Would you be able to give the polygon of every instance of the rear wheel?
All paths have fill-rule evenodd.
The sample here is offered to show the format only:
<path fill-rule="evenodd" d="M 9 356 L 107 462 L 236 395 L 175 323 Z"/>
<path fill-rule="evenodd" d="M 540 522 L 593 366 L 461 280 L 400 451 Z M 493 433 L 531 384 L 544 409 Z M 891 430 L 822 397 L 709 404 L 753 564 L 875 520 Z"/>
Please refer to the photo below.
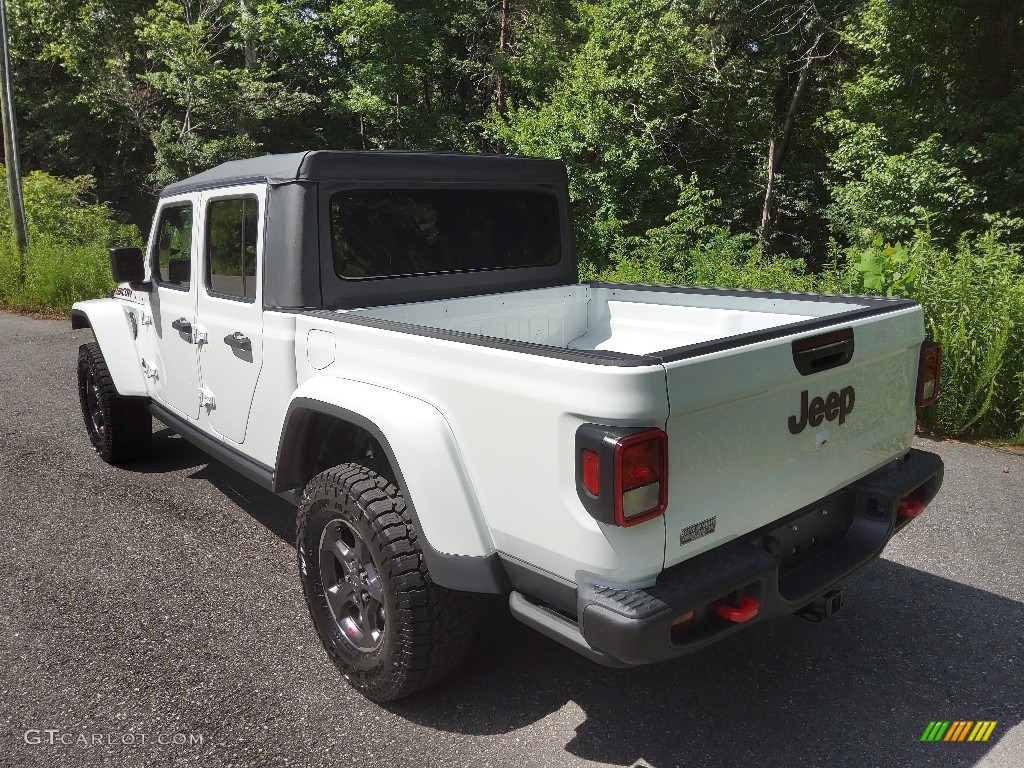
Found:
<path fill-rule="evenodd" d="M 300 577 L 313 623 L 328 654 L 351 684 L 367 697 L 379 702 L 397 699 L 428 687 L 454 668 L 463 657 L 472 637 L 477 600 L 475 595 L 450 590 L 432 583 L 402 493 L 385 477 L 359 464 L 343 464 L 317 475 L 305 488 L 297 523 L 297 553 Z"/>
<path fill-rule="evenodd" d="M 93 447 L 103 460 L 112 464 L 121 464 L 140 458 L 147 453 L 151 443 L 152 421 L 145 399 L 124 398 L 118 394 L 99 346 L 96 342 L 80 345 L 78 364 L 78 389 L 81 407 L 86 429 Z"/>

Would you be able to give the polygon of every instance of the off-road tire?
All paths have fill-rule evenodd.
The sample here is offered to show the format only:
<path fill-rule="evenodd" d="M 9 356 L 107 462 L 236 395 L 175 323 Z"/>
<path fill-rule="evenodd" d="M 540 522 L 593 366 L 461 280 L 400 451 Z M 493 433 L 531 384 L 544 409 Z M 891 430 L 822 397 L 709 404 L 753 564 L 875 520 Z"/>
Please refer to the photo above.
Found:
<path fill-rule="evenodd" d="M 401 491 L 387 478 L 359 464 L 339 465 L 314 477 L 306 486 L 297 517 L 297 555 L 300 577 L 311 618 L 326 651 L 352 686 L 371 700 L 384 702 L 402 698 L 432 685 L 458 665 L 472 640 L 479 596 L 447 589 L 432 582 Z M 348 564 L 344 579 L 337 578 L 342 559 L 337 552 L 345 551 Z M 364 605 L 373 606 L 376 621 L 360 609 Z M 348 597 L 344 607 L 339 608 L 340 595 L 362 594 Z M 326 592 L 331 591 L 336 612 L 332 612 Z M 352 564 L 361 558 L 365 568 Z M 378 576 L 379 589 L 372 586 Z M 360 537 L 362 548 L 353 539 Z"/>
<path fill-rule="evenodd" d="M 81 408 L 88 436 L 93 447 L 102 459 L 111 464 L 124 464 L 143 457 L 148 453 L 152 439 L 152 418 L 148 410 L 148 401 L 141 398 L 125 398 L 118 394 L 99 345 L 94 342 L 81 345 L 79 349 L 78 368 L 78 389 Z"/>

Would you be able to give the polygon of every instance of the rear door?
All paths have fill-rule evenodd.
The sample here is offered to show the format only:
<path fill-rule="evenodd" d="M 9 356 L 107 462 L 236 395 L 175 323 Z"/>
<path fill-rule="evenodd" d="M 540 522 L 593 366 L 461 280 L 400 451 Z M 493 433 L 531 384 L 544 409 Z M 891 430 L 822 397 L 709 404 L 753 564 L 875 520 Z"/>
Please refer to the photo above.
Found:
<path fill-rule="evenodd" d="M 230 188 L 203 195 L 201 252 L 202 276 L 198 299 L 198 317 L 205 337 L 200 346 L 200 373 L 210 429 L 230 441 L 239 444 L 245 441 L 249 411 L 263 362 L 262 321 L 262 237 L 266 192 L 265 184 Z"/>
<path fill-rule="evenodd" d="M 878 468 L 909 447 L 915 425 L 914 397 L 919 349 L 925 335 L 920 307 L 911 307 L 826 328 L 752 343 L 699 356 L 665 362 L 670 408 L 668 424 L 670 478 L 667 523 L 666 567 L 765 525 L 814 502 Z"/>
<path fill-rule="evenodd" d="M 158 359 L 154 379 L 154 398 L 189 419 L 197 420 L 200 409 L 197 350 L 193 334 L 196 321 L 196 230 L 195 199 L 191 196 L 182 196 L 161 202 L 154 235 L 151 239 L 150 262 L 153 288 L 150 303 Z"/>

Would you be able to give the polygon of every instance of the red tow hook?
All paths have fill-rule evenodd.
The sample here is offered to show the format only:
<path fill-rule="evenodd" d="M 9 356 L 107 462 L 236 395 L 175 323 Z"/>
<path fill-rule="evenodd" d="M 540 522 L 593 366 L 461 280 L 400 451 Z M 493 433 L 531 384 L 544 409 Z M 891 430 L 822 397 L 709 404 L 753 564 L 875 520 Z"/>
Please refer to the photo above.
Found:
<path fill-rule="evenodd" d="M 915 518 L 921 514 L 926 507 L 925 503 L 916 499 L 908 497 L 900 500 L 897 506 L 897 514 L 900 518 L 909 519 Z"/>
<path fill-rule="evenodd" d="M 737 605 L 733 605 L 724 600 L 715 603 L 715 609 L 720 617 L 734 623 L 744 623 L 754 618 L 757 614 L 759 610 L 759 604 L 757 600 L 749 596 L 743 596 L 739 600 Z"/>

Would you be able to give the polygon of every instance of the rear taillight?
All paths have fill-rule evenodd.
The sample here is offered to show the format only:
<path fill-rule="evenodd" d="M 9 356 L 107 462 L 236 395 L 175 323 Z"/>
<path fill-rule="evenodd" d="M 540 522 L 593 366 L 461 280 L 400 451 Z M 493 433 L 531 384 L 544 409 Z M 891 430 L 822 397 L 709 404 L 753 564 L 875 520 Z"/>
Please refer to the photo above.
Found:
<path fill-rule="evenodd" d="M 663 514 L 667 506 L 667 461 L 668 443 L 666 433 L 659 429 L 641 427 L 635 428 L 584 424 L 578 428 L 576 438 L 576 471 L 577 493 L 586 510 L 600 522 L 622 526 L 632 526 Z"/>
<path fill-rule="evenodd" d="M 941 386 L 941 368 L 942 348 L 940 344 L 933 342 L 927 341 L 922 344 L 920 354 L 915 402 L 919 408 L 933 404 L 939 398 Z"/>
<path fill-rule="evenodd" d="M 622 526 L 634 525 L 662 514 L 667 506 L 667 436 L 662 430 L 651 430 L 618 440 L 613 457 L 615 464 L 614 486 L 615 524 Z"/>

